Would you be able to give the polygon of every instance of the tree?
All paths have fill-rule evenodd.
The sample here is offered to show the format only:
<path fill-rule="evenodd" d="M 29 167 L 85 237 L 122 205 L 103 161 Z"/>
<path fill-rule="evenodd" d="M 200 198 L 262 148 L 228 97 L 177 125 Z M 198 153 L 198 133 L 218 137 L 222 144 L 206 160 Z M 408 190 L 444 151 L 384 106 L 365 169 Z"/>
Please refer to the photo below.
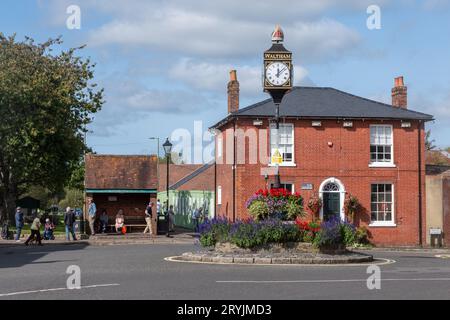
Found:
<path fill-rule="evenodd" d="M 0 32 L 0 221 L 14 214 L 15 201 L 28 190 L 30 186 L 43 186 L 52 193 L 59 193 L 69 181 L 73 172 L 86 148 L 83 139 L 87 124 L 91 122 L 91 115 L 100 110 L 103 103 L 103 89 L 97 89 L 97 85 L 92 82 L 94 64 L 77 56 L 76 53 L 84 47 L 70 49 L 54 55 L 52 48 L 62 43 L 60 38 L 52 39 L 37 45 L 33 39 L 27 37 L 21 42 L 16 41 L 15 36 L 6 37 Z"/>
<path fill-rule="evenodd" d="M 425 147 L 427 151 L 433 150 L 437 147 L 434 144 L 435 140 L 433 139 L 431 139 L 431 130 L 427 130 L 425 134 Z"/>

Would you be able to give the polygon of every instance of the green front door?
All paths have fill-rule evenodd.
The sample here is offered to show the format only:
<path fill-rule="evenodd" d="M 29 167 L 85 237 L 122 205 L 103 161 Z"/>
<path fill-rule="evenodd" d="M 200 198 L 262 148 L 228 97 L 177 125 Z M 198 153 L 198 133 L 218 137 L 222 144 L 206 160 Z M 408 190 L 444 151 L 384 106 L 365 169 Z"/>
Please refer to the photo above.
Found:
<path fill-rule="evenodd" d="M 323 218 L 326 222 L 332 216 L 340 216 L 340 192 L 324 192 L 323 195 Z"/>

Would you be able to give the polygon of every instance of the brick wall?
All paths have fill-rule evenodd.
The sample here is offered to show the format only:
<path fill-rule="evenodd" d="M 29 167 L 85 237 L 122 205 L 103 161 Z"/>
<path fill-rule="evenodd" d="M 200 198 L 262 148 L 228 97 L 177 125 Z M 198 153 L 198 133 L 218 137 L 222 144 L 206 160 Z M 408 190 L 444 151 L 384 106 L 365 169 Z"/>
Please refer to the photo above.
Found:
<path fill-rule="evenodd" d="M 368 225 L 370 221 L 370 183 L 386 182 L 394 184 L 394 207 L 396 227 L 370 227 L 371 239 L 376 244 L 414 245 L 418 243 L 419 206 L 418 183 L 418 122 L 413 122 L 411 128 L 401 128 L 401 121 L 387 121 L 381 123 L 393 124 L 394 154 L 393 153 L 395 168 L 369 168 L 370 156 L 370 125 L 382 122 L 376 121 L 353 121 L 353 128 L 343 128 L 342 122 L 335 120 L 322 120 L 322 127 L 311 127 L 311 120 L 285 120 L 294 123 L 295 167 L 280 167 L 281 182 L 294 184 L 295 191 L 299 191 L 307 202 L 312 192 L 318 191 L 320 185 L 326 178 L 335 177 L 343 183 L 346 191 L 358 197 L 365 210 L 356 217 L 357 225 Z M 236 218 L 247 217 L 245 202 L 257 189 L 265 187 L 265 181 L 260 169 L 268 165 L 254 164 L 238 164 L 236 170 Z M 217 213 L 232 217 L 232 166 L 228 164 L 218 165 L 217 184 L 222 186 L 222 206 L 217 208 Z M 423 163 L 422 170 L 422 226 L 422 239 L 425 244 L 425 168 Z M 239 119 L 236 126 L 245 130 L 254 127 L 251 119 Z M 300 190 L 301 183 L 313 183 L 313 191 Z M 422 164 L 424 161 L 424 143 L 423 124 L 422 129 Z M 222 134 L 225 150 L 228 135 Z M 249 150 L 246 142 L 246 163 L 248 163 Z M 260 128 L 267 128 L 269 123 L 266 119 Z M 221 130 L 232 129 L 230 124 Z M 269 185 L 273 180 L 273 176 L 269 176 Z M 223 154 L 226 158 L 226 149 Z M 328 146 L 331 141 L 332 147 Z"/>
<path fill-rule="evenodd" d="M 450 177 L 445 177 L 443 180 L 443 193 L 442 191 L 443 199 L 443 216 L 444 214 L 443 221 L 444 242 L 446 246 L 450 246 Z"/>

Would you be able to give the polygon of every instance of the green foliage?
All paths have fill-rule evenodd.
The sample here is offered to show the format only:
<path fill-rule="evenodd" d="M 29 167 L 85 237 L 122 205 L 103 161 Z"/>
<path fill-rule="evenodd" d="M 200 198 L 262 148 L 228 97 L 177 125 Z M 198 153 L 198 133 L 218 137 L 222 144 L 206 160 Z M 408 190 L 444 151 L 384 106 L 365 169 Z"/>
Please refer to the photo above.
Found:
<path fill-rule="evenodd" d="M 431 139 L 431 130 L 427 130 L 425 133 L 425 147 L 427 151 L 433 150 L 437 147 L 434 145 L 435 141 L 434 139 Z"/>
<path fill-rule="evenodd" d="M 83 139 L 87 124 L 91 122 L 91 116 L 101 108 L 104 90 L 98 90 L 95 83 L 92 84 L 94 64 L 75 55 L 80 48 L 66 50 L 54 55 L 51 48 L 62 43 L 60 39 L 51 39 L 41 44 L 36 44 L 30 37 L 21 42 L 16 41 L 15 37 L 6 37 L 0 33 L 0 205 L 0 220 L 6 218 L 6 213 L 13 214 L 15 200 L 27 191 L 30 186 L 44 186 L 52 193 L 60 192 L 69 181 L 86 148 Z"/>
<path fill-rule="evenodd" d="M 200 241 L 201 245 L 206 247 L 215 245 L 218 242 L 230 242 L 242 248 L 252 248 L 265 245 L 269 243 L 276 243 L 295 242 L 303 240 L 303 232 L 294 224 L 287 224 L 279 220 L 270 219 L 261 221 L 239 221 L 232 223 L 224 220 L 216 219 L 217 220 L 208 221 L 201 225 L 200 230 Z"/>
<path fill-rule="evenodd" d="M 303 200 L 301 197 L 300 199 L 293 197 L 289 197 L 285 208 L 287 215 L 287 219 L 290 220 L 294 220 L 298 218 L 299 217 L 305 217 L 306 213 L 306 212 L 303 207 Z"/>
<path fill-rule="evenodd" d="M 266 202 L 262 200 L 256 200 L 251 203 L 248 209 L 249 212 L 252 217 L 257 220 L 262 220 L 268 217 L 269 211 L 269 209 Z"/>
<path fill-rule="evenodd" d="M 66 188 L 65 191 L 65 196 L 58 204 L 60 208 L 65 209 L 66 207 L 77 208 L 81 208 L 83 207 L 84 197 L 84 192 L 78 189 L 72 189 Z"/>
<path fill-rule="evenodd" d="M 235 226 L 230 234 L 230 242 L 235 244 L 239 247 L 244 248 L 252 248 L 265 245 L 269 243 L 281 243 L 301 241 L 302 239 L 302 235 L 299 229 L 294 225 L 288 225 L 280 223 L 257 224 L 253 223 L 242 223 Z"/>
<path fill-rule="evenodd" d="M 359 244 L 368 244 L 370 243 L 369 238 L 369 233 L 367 228 L 363 226 L 357 228 L 355 234 L 355 242 Z"/>
<path fill-rule="evenodd" d="M 213 233 L 206 233 L 201 235 L 199 240 L 201 245 L 204 247 L 210 247 L 215 245 L 217 241 L 216 240 Z"/>
<path fill-rule="evenodd" d="M 341 224 L 341 230 L 343 242 L 346 246 L 350 246 L 354 244 L 356 241 L 356 232 L 354 226 L 349 224 Z"/>
<path fill-rule="evenodd" d="M 84 184 L 85 170 L 84 157 L 81 157 L 78 162 L 73 162 L 71 171 L 71 175 L 67 184 L 67 187 L 71 189 L 84 190 Z"/>

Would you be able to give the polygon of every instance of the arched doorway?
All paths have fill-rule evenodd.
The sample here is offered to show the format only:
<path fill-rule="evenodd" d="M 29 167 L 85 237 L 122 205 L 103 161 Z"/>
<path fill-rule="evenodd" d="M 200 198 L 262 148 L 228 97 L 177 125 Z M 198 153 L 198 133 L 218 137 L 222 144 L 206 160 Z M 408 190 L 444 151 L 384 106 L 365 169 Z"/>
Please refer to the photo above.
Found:
<path fill-rule="evenodd" d="M 341 181 L 335 178 L 330 178 L 325 180 L 324 180 L 320 186 L 320 195 L 323 204 L 321 209 L 320 216 L 322 220 L 329 220 L 333 216 L 339 216 L 344 221 L 344 208 L 343 210 L 345 195 L 345 190 L 344 186 Z"/>

